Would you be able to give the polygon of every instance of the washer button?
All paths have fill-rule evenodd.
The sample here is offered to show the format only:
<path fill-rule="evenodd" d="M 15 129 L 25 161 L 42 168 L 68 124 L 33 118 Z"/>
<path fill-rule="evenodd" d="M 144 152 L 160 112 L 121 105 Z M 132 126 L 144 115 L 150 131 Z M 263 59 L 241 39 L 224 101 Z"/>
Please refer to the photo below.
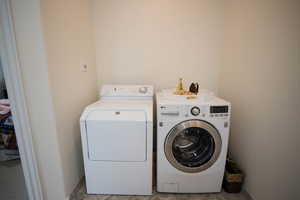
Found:
<path fill-rule="evenodd" d="M 227 128 L 228 126 L 228 122 L 224 122 L 224 127 Z"/>

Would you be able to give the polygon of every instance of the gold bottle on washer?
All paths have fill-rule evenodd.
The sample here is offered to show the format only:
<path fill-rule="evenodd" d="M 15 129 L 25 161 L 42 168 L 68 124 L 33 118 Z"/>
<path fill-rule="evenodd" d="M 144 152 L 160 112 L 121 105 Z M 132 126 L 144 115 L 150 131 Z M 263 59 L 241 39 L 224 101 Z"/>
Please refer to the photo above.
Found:
<path fill-rule="evenodd" d="M 183 79 L 181 78 L 179 78 L 178 84 L 176 90 L 177 91 L 183 91 Z"/>

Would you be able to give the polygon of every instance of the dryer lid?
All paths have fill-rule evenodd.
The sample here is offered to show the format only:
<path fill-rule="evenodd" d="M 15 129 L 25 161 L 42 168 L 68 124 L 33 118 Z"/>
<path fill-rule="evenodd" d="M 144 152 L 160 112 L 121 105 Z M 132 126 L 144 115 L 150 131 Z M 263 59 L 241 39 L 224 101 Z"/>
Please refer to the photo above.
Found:
<path fill-rule="evenodd" d="M 146 115 L 145 111 L 141 110 L 126 110 L 118 109 L 106 110 L 102 110 L 98 109 L 100 110 L 92 110 L 88 115 L 86 121 L 146 121 Z"/>

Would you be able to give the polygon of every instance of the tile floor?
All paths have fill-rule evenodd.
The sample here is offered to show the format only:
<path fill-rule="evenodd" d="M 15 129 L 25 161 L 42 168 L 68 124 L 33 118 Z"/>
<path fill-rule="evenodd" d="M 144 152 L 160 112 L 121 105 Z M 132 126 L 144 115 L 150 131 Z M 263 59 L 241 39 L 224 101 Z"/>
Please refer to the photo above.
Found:
<path fill-rule="evenodd" d="M 72 195 L 71 194 L 70 200 L 252 200 L 246 192 L 242 192 L 238 194 L 231 194 L 224 192 L 212 194 L 173 194 L 159 193 L 155 193 L 151 196 L 134 196 L 112 195 L 87 195 L 86 190 L 84 182 L 82 182 L 77 188 Z"/>
<path fill-rule="evenodd" d="M 27 193 L 25 184 L 25 180 L 23 174 L 22 168 L 20 160 L 14 160 L 10 161 L 1 161 L 0 164 L 0 199 L 3 200 L 27 200 Z"/>

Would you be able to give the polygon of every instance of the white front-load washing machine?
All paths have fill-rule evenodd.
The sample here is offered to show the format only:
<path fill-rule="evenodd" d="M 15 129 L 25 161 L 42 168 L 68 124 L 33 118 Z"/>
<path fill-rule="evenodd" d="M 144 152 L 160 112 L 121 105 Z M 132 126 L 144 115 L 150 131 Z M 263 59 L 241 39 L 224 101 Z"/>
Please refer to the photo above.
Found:
<path fill-rule="evenodd" d="M 220 192 L 223 178 L 226 159 L 229 133 L 231 103 L 207 93 L 201 93 L 195 98 L 187 99 L 186 96 L 179 96 L 166 92 L 157 93 L 157 175 L 157 190 L 160 192 L 183 193 L 201 193 Z"/>
<path fill-rule="evenodd" d="M 101 97 L 99 101 L 87 107 L 84 111 L 80 119 L 82 146 L 84 163 L 87 193 L 92 194 L 150 195 L 152 194 L 152 172 L 153 124 L 153 87 L 148 85 L 104 85 L 101 90 Z"/>

